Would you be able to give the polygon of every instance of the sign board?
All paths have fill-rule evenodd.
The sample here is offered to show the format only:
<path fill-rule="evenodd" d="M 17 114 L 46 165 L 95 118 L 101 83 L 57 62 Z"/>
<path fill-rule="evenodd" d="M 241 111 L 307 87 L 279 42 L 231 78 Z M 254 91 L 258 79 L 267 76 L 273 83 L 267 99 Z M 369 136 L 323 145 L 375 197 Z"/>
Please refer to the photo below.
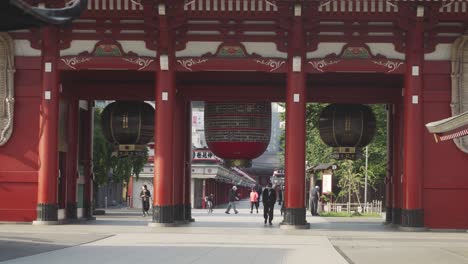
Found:
<path fill-rule="evenodd" d="M 323 174 L 322 177 L 322 193 L 324 194 L 331 193 L 332 191 L 332 174 Z"/>
<path fill-rule="evenodd" d="M 193 111 L 192 114 L 192 127 L 196 129 L 197 130 L 204 130 L 204 112 L 198 111 Z"/>
<path fill-rule="evenodd" d="M 210 161 L 217 162 L 221 160 L 221 159 L 214 155 L 210 150 L 206 149 L 202 149 L 200 150 L 193 150 L 192 155 L 192 161 Z"/>

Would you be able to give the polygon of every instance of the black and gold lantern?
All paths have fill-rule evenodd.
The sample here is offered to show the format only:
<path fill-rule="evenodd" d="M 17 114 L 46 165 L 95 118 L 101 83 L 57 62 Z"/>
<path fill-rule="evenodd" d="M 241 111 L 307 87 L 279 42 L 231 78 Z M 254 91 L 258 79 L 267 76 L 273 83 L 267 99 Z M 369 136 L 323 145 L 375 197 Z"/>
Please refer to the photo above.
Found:
<path fill-rule="evenodd" d="M 102 114 L 102 122 L 103 134 L 108 141 L 118 146 L 119 152 L 132 151 L 142 151 L 145 149 L 145 145 L 153 140 L 154 132 L 154 108 L 149 104 L 144 102 L 122 101 L 116 101 L 106 106 Z"/>
<path fill-rule="evenodd" d="M 333 157 L 337 159 L 357 159 L 360 155 L 360 149 L 370 143 L 374 136 L 376 128 L 376 120 L 371 108 L 365 105 L 357 104 L 331 104 L 321 111 L 319 123 L 319 129 L 320 135 L 325 144 L 333 147 Z"/>

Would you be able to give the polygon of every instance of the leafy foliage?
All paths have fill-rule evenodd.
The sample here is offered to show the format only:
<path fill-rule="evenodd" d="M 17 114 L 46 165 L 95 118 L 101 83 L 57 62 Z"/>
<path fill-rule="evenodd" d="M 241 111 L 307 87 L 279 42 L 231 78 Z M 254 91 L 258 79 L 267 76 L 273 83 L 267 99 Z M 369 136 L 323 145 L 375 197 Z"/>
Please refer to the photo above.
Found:
<path fill-rule="evenodd" d="M 101 119 L 102 109 L 96 107 L 94 114 L 94 123 L 93 156 L 93 164 L 94 182 L 98 185 L 104 184 L 108 182 L 109 174 L 114 165 L 112 158 L 113 146 L 104 138 L 101 125 Z"/>
<path fill-rule="evenodd" d="M 94 116 L 94 140 L 93 153 L 94 157 L 93 161 L 94 173 L 95 177 L 94 180 L 96 184 L 101 185 L 110 182 L 121 183 L 123 182 L 128 183 L 131 175 L 135 175 L 137 179 L 148 159 L 148 149 L 140 156 L 132 156 L 118 157 L 113 154 L 114 146 L 104 138 L 101 125 L 101 119 L 102 109 L 96 108 Z"/>
<path fill-rule="evenodd" d="M 338 187 L 342 188 L 337 197 L 348 197 L 348 203 L 351 203 L 351 196 L 355 194 L 359 204 L 360 204 L 359 193 L 360 195 L 360 188 L 363 183 L 363 176 L 361 172 L 355 172 L 354 161 L 350 160 L 346 160 L 341 162 L 340 172 L 339 175 L 340 175 L 338 183 Z"/>
<path fill-rule="evenodd" d="M 341 177 L 348 177 L 339 185 L 344 186 L 348 186 L 354 189 L 357 186 L 362 186 L 361 181 L 363 181 L 365 173 L 365 159 L 359 159 L 351 162 L 346 160 L 342 161 L 333 160 L 331 156 L 332 148 L 324 144 L 320 137 L 319 130 L 319 119 L 322 109 L 326 107 L 326 104 L 310 103 L 306 105 L 306 159 L 309 167 L 322 163 L 336 163 L 340 169 L 334 173 L 341 181 Z M 373 140 L 368 146 L 368 182 L 369 186 L 373 187 L 383 182 L 386 175 L 387 147 L 387 129 L 386 124 L 387 116 L 387 112 L 384 105 L 370 105 L 376 117 L 376 132 Z M 281 143 L 284 150 L 285 140 L 284 132 L 281 138 Z M 282 161 L 284 161 L 284 152 L 282 153 Z M 282 119 L 285 120 L 285 115 L 281 115 Z"/>

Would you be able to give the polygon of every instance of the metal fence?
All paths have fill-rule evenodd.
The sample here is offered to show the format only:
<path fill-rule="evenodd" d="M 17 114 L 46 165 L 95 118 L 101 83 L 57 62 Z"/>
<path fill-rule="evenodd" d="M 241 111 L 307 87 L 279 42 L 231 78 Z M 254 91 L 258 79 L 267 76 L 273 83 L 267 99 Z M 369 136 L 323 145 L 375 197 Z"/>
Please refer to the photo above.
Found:
<path fill-rule="evenodd" d="M 381 214 L 382 212 L 382 201 L 379 201 L 375 200 L 373 201 L 366 203 L 368 204 L 360 203 L 323 203 L 321 207 L 323 213 L 324 212 L 346 212 L 350 214 L 355 212 L 362 213 L 372 213 Z"/>

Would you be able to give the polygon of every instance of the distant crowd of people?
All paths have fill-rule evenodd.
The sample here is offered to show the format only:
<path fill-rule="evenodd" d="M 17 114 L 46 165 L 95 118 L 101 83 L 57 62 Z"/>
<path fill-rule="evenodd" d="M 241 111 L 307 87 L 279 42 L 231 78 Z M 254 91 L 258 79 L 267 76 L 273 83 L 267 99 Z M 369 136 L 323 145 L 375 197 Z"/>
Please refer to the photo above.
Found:
<path fill-rule="evenodd" d="M 271 182 L 263 189 L 258 186 L 252 188 L 249 196 L 250 206 L 250 211 L 251 215 L 254 211 L 259 214 L 259 207 L 260 201 L 262 202 L 264 211 L 263 212 L 264 222 L 265 226 L 267 223 L 272 226 L 274 207 L 277 201 L 281 208 L 281 215 L 283 215 L 285 206 L 283 199 L 284 187 L 277 186 L 273 188 Z M 312 188 L 309 194 L 309 205 L 310 211 L 312 216 L 319 216 L 318 209 L 318 203 L 320 200 L 320 190 L 319 186 L 314 186 L 316 187 Z M 234 211 L 236 215 L 238 213 L 236 206 L 236 202 L 240 199 L 237 193 L 237 187 L 233 186 L 229 191 L 228 198 L 229 203 L 225 213 L 230 215 L 231 207 Z M 212 193 L 209 199 L 212 200 Z"/>
<path fill-rule="evenodd" d="M 263 205 L 263 210 L 264 224 L 272 225 L 274 208 L 276 203 L 281 206 L 280 211 L 282 216 L 284 214 L 285 204 L 283 200 L 284 187 L 276 186 L 274 188 L 270 182 L 263 190 L 259 185 L 252 188 L 249 196 L 250 206 L 250 213 L 259 213 L 259 206 L 261 201 Z M 315 186 L 309 193 L 309 207 L 312 216 L 319 216 L 318 209 L 318 203 L 320 200 L 320 190 L 319 186 Z M 236 207 L 236 202 L 240 200 L 240 198 L 237 192 L 237 186 L 233 186 L 229 191 L 228 196 L 228 205 L 225 212 L 227 214 L 231 214 L 231 208 L 236 215 L 239 213 Z M 213 211 L 213 193 L 205 197 L 206 207 L 210 213 Z"/>
<path fill-rule="evenodd" d="M 272 225 L 274 206 L 277 201 L 279 205 L 283 204 L 282 202 L 283 194 L 282 196 L 283 191 L 280 187 L 277 191 L 273 188 L 271 182 L 266 188 L 262 190 L 262 188 L 258 186 L 251 189 L 249 200 L 250 202 L 250 214 L 254 213 L 254 207 L 257 214 L 258 212 L 259 204 L 262 200 L 263 206 L 264 224 Z M 230 214 L 231 207 L 234 211 L 236 215 L 238 212 L 236 208 L 236 202 L 240 199 L 237 193 L 237 187 L 233 186 L 230 190 L 228 196 L 228 206 L 225 212 L 226 214 Z M 276 196 L 278 191 L 278 197 Z"/>
<path fill-rule="evenodd" d="M 250 205 L 250 213 L 252 214 L 255 210 L 258 215 L 259 211 L 259 207 L 260 201 L 262 201 L 263 207 L 264 224 L 272 225 L 274 213 L 274 206 L 277 201 L 281 208 L 281 215 L 283 215 L 285 206 L 283 199 L 284 187 L 277 186 L 275 189 L 270 182 L 263 190 L 260 186 L 252 187 L 249 197 Z M 309 199 L 310 209 L 312 216 L 319 216 L 318 212 L 318 203 L 320 200 L 320 190 L 319 186 L 315 186 L 309 193 Z M 231 208 L 233 209 L 235 214 L 239 214 L 236 207 L 236 202 L 240 200 L 237 190 L 237 186 L 233 186 L 229 191 L 228 196 L 228 206 L 225 212 L 226 214 L 230 214 Z M 142 206 L 143 216 L 148 216 L 149 213 L 151 194 L 146 185 L 143 185 L 140 193 L 140 197 L 142 202 Z M 205 197 L 206 206 L 209 213 L 213 212 L 214 194 L 210 194 Z"/>

